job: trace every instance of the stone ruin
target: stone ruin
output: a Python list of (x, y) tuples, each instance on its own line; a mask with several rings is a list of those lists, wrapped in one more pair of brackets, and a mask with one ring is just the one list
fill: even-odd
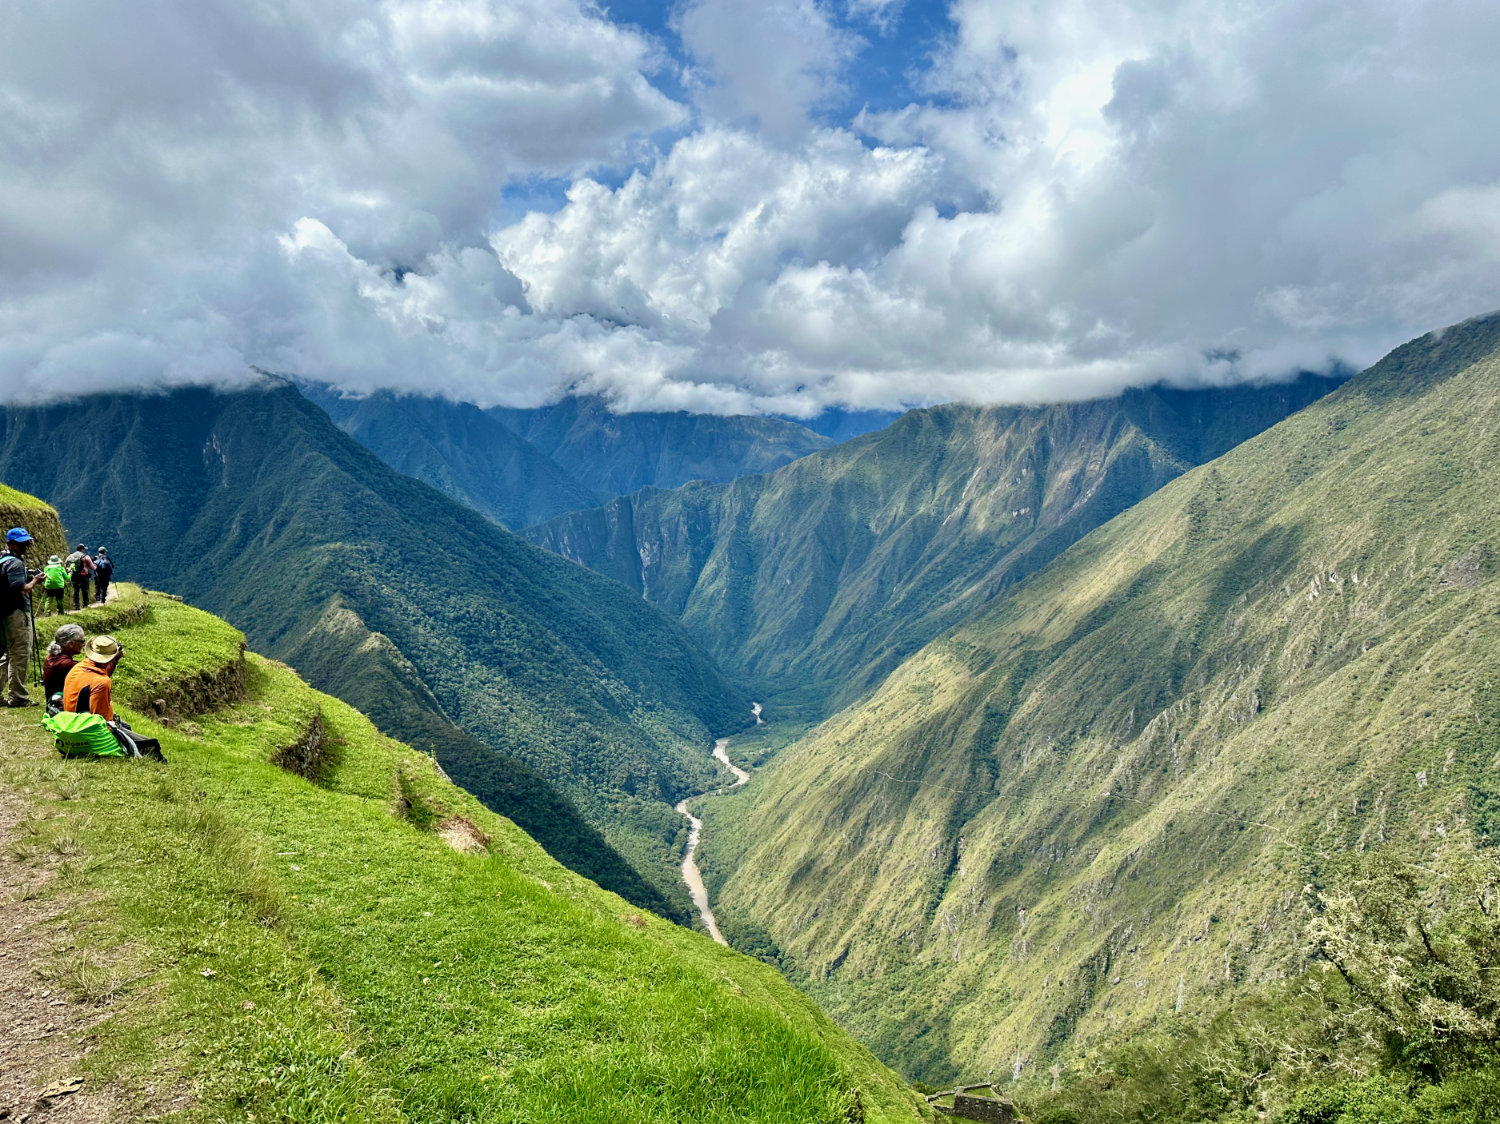
[[(1016, 1110), (1012, 1101), (988, 1084), (963, 1086), (928, 1096), (927, 1101), (938, 1112), (960, 1119), (986, 1122), (990, 1124), (1025, 1124), (1024, 1120)], [(951, 1107), (937, 1102), (950, 1095), (953, 1101)]]

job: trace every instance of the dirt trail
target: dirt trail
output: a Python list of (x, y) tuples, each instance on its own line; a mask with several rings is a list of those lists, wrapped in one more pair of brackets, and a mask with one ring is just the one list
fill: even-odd
[[(687, 848), (681, 867), (684, 882), (710, 936), (718, 943), (728, 945), (718, 927), (710, 905), (707, 891), (695, 859), (695, 854), (701, 835), (702, 821), (688, 810), (688, 800), (684, 799), (675, 806), (675, 810), (687, 818), (690, 824), (690, 830)], [(716, 740), (712, 756), (724, 765), (736, 778), (734, 783), (718, 790), (716, 795), (736, 789), (749, 781), (750, 774), (730, 761), (727, 754), (728, 737)]]
[[(114, 1116), (118, 1101), (112, 1089), (90, 1089), (84, 1081), (69, 1076), (92, 1046), (91, 1029), (109, 1013), (102, 1009), (73, 1002), (60, 985), (44, 978), (43, 971), (58, 950), (71, 944), (63, 916), (67, 903), (43, 891), (55, 877), (61, 857), (55, 853), (31, 854), (23, 824), (30, 810), (27, 800), (0, 786), (0, 940), (0, 1074), (0, 1120), (8, 1124), (97, 1124)], [(0, 729), (0, 748), (8, 757), (17, 753), (17, 732), (13, 725)]]

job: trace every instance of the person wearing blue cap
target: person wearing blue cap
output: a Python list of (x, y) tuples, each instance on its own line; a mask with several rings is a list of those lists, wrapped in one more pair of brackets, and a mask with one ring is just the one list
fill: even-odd
[(27, 692), (27, 679), (32, 654), (31, 591), (45, 578), (41, 572), (29, 572), (23, 560), (32, 543), (32, 536), (21, 526), (7, 531), (5, 552), (0, 555), (0, 635), (5, 649), (0, 658), (0, 683), (5, 693), (4, 706), (21, 707), (37, 705)]

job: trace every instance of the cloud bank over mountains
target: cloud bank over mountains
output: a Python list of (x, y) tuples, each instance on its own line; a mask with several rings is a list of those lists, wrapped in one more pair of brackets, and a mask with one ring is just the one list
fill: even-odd
[(246, 382), (258, 368), (371, 387), (439, 392), (485, 404), (535, 405), (571, 390), (606, 394), (625, 408), (808, 414), (827, 404), (878, 407), (939, 400), (1032, 401), (1081, 397), (1161, 378), (1214, 383), (1366, 362), (1419, 331), (1500, 306), (1500, 158), (1489, 121), (1500, 98), (1500, 22), (1481, 0), (1280, 3), (960, 0), (943, 8), (910, 0), (689, 0), (654, 16), (577, 0), (386, 0), (382, 3), (56, 0), (0, 10), (0, 399), (23, 402), (122, 387)]

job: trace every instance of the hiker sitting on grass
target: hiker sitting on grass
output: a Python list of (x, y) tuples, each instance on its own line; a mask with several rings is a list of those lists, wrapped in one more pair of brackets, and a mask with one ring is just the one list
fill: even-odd
[(95, 713), (111, 724), (117, 721), (112, 704), (112, 677), (124, 648), (112, 637), (100, 634), (82, 646), (83, 661), (77, 663), (67, 674), (64, 685), (63, 711), (73, 713)]
[(44, 580), (43, 574), (29, 572), (23, 560), (33, 540), (25, 528), (17, 527), (6, 532), (6, 551), (0, 555), (0, 637), (5, 652), (0, 655), (0, 685), (5, 692), (4, 705), (11, 707), (24, 707), (36, 705), (26, 689), (32, 654), (31, 591)]
[(50, 556), (44, 570), (43, 592), (54, 613), (61, 614), (65, 611), (64, 601), (68, 579), (68, 574), (60, 556), (55, 554)]
[(84, 647), (85, 635), (83, 628), (79, 624), (68, 623), (56, 629), (53, 642), (49, 645), (43, 667), (43, 697), (49, 705), (54, 698), (62, 695), (67, 676), (77, 664), (76, 658)]
[(119, 745), (129, 757), (150, 757), (164, 761), (159, 741), (136, 734), (128, 722), (116, 714), (112, 706), (112, 676), (123, 653), (123, 646), (111, 636), (99, 635), (83, 644), (83, 658), (66, 676), (63, 694), (63, 711), (69, 713), (92, 713), (102, 717)]

